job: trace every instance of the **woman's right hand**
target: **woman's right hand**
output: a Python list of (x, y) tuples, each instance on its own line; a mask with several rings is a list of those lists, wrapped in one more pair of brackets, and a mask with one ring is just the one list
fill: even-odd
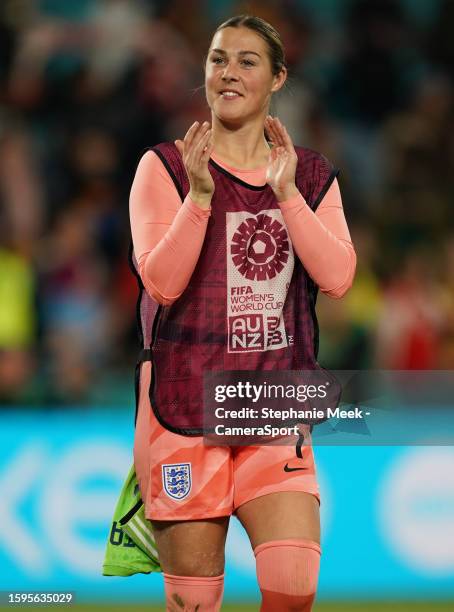
[(182, 156), (184, 165), (189, 178), (190, 186), (189, 196), (197, 205), (204, 209), (209, 209), (215, 188), (214, 181), (209, 170), (208, 163), (211, 154), (213, 150), (210, 125), (207, 121), (202, 124), (195, 122), (189, 129), (185, 136), (183, 141), (176, 139), (175, 144)]

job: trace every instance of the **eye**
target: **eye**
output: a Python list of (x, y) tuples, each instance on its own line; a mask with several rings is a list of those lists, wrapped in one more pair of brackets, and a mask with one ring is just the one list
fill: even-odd
[(219, 64), (223, 62), (224, 60), (224, 58), (220, 56), (214, 56), (211, 61), (215, 64)]
[(242, 62), (243, 65), (250, 67), (250, 66), (254, 66), (256, 64), (252, 61), (247, 59), (243, 59)]

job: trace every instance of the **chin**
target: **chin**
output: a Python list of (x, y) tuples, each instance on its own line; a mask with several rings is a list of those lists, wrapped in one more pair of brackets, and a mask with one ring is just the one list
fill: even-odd
[(215, 117), (222, 123), (228, 125), (240, 125), (246, 121), (250, 117), (250, 113), (246, 114), (233, 109), (229, 110), (224, 108), (221, 109), (216, 105), (213, 106), (212, 111)]
[(232, 113), (218, 112), (215, 110), (212, 111), (217, 120), (223, 124), (228, 125), (239, 125), (244, 122), (244, 117), (236, 113)]
[(222, 123), (226, 125), (230, 125), (234, 126), (236, 125), (240, 125), (244, 122), (245, 118), (244, 117), (232, 114), (223, 113), (219, 114), (220, 113), (215, 113), (216, 116), (218, 120)]

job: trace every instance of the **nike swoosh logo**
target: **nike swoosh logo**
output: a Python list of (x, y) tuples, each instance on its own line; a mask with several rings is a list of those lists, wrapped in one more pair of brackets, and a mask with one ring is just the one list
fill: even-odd
[(284, 467), (284, 472), (291, 472), (300, 470), (304, 470), (308, 469), (306, 467), (292, 468), (288, 466), (288, 462)]

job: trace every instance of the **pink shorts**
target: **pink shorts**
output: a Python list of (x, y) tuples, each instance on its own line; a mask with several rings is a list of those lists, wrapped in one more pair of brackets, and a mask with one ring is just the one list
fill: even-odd
[(266, 494), (285, 491), (300, 491), (314, 495), (320, 501), (312, 445), (302, 445), (302, 458), (297, 456), (295, 446), (283, 445), (239, 446), (205, 446), (203, 437), (192, 437), (176, 434), (164, 428), (157, 420), (151, 407), (148, 392), (150, 381), (151, 365), (149, 361), (141, 364), (141, 381), (139, 399), (139, 406), (134, 445), (134, 463), (147, 518), (155, 520), (189, 520), (228, 516), (234, 513), (238, 507), (246, 502)]

